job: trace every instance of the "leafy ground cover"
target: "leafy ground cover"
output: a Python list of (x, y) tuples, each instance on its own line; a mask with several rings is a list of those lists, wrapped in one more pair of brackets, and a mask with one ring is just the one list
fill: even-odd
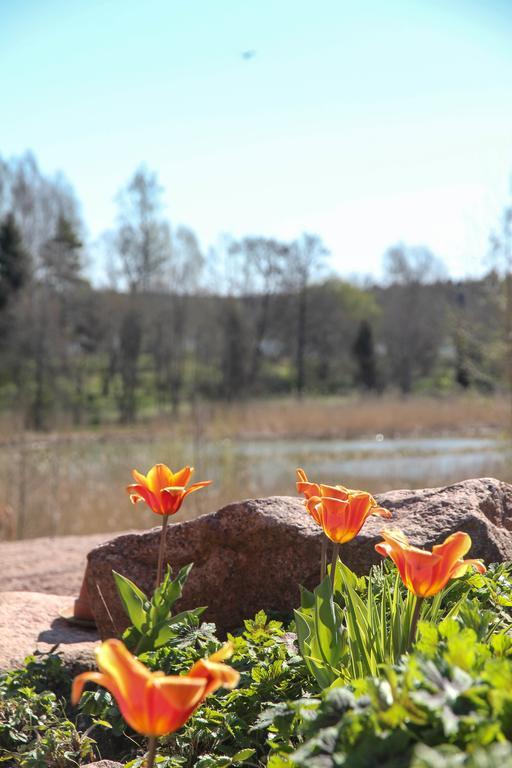
[[(417, 640), (412, 650), (389, 662), (379, 662), (374, 674), (346, 674), (322, 689), (299, 650), (292, 617), (267, 617), (262, 611), (230, 637), (235, 650), (229, 664), (242, 675), (237, 689), (221, 690), (208, 698), (182, 729), (159, 740), (157, 763), (161, 768), (223, 768), (229, 766), (267, 766), (271, 768), (328, 768), (335, 766), (401, 768), (512, 767), (512, 563), (491, 566), (485, 575), (472, 573), (456, 580), (443, 593), (434, 617), (427, 614), (420, 620)], [(98, 757), (115, 759), (132, 768), (144, 765), (145, 740), (126, 725), (111, 694), (95, 685), (85, 692), (77, 709), (70, 704), (70, 679), (57, 655), (30, 657), (23, 668), (0, 675), (0, 764), (22, 768), (71, 768)], [(213, 625), (202, 623), (197, 615), (186, 622), (174, 624), (174, 634), (168, 643), (138, 656), (152, 670), (177, 675), (221, 646)], [(401, 601), (407, 599), (405, 589), (390, 566), (382, 564), (366, 579), (353, 579), (354, 596), (367, 605), (369, 592), (373, 602), (399, 589)], [(338, 598), (342, 611), (347, 609), (341, 594)], [(391, 617), (385, 616), (387, 631)]]

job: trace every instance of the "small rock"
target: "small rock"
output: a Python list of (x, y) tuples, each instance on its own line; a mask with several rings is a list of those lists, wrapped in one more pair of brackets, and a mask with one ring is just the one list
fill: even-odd
[(0, 593), (0, 671), (21, 666), (25, 657), (37, 651), (44, 653), (53, 652), (62, 657), (64, 663), (72, 675), (95, 666), (94, 649), (98, 643), (99, 637), (97, 631), (69, 625), (59, 614), (71, 614), (73, 606), (73, 600), (66, 596), (54, 595), (44, 593), (11, 591)]
[(82, 768), (123, 768), (123, 765), (121, 763), (109, 760), (101, 760), (96, 762), (84, 764), (83, 763)]
[[(307, 513), (300, 498), (272, 497), (233, 503), (212, 514), (168, 526), (166, 538), (165, 560), (177, 568), (193, 561), (194, 565), (178, 608), (182, 610), (202, 605), (209, 606), (203, 618), (215, 622), (221, 632), (238, 626), (261, 609), (288, 612), (299, 603), (299, 583), (311, 589), (318, 583), (321, 537), (320, 530)], [(445, 488), (395, 491), (378, 496), (379, 503), (394, 511), (394, 521), (373, 517), (369, 519), (356, 539), (341, 548), (341, 557), (347, 565), (359, 574), (367, 572), (371, 565), (382, 560), (374, 548), (383, 527), (401, 527), (416, 546), (429, 548), (457, 530), (467, 531), (473, 539), (471, 557), (481, 557), (488, 562), (512, 559), (512, 486), (494, 479), (485, 478), (465, 481)], [(118, 597), (112, 574), (113, 569), (127, 576), (149, 595), (153, 591), (160, 532), (160, 527), (144, 533), (123, 535), (89, 552), (86, 577), (92, 609), (102, 638), (119, 634), (127, 625), (127, 619)]]

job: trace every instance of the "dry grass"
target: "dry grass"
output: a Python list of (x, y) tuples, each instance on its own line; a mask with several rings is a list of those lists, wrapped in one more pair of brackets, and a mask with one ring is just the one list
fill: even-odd
[(253, 401), (249, 403), (216, 408), (211, 415), (206, 430), (209, 437), (230, 437), (247, 438), (268, 437), (349, 439), (381, 433), (386, 437), (429, 435), (472, 435), (507, 430), (511, 422), (511, 400), (503, 396), (488, 398), (476, 396), (455, 396), (440, 398), (415, 396), (408, 398), (388, 397), (347, 399), (336, 398), (293, 400)]

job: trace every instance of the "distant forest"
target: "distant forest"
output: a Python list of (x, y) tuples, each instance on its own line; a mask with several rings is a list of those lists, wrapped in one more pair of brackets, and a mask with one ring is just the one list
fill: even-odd
[[(25, 428), (41, 430), (67, 425), (94, 425), (111, 422), (132, 423), (144, 415), (176, 413), (184, 406), (204, 399), (235, 400), (285, 395), (341, 395), (357, 390), (378, 395), (387, 390), (428, 393), (472, 389), (489, 393), (507, 388), (510, 375), (507, 364), (512, 337), (511, 310), (512, 209), (506, 210), (490, 243), (492, 270), (480, 280), (452, 281), (442, 264), (426, 247), (396, 244), (386, 252), (384, 284), (354, 284), (336, 277), (329, 265), (329, 255), (318, 235), (305, 234), (292, 243), (254, 236), (236, 240), (227, 236), (204, 254), (193, 231), (183, 226), (174, 228), (163, 214), (162, 191), (155, 174), (141, 166), (117, 196), (118, 216), (114, 227), (93, 246), (106, 263), (110, 287), (95, 288), (86, 276), (91, 251), (76, 194), (63, 176), (45, 177), (31, 153), (0, 162), (0, 411), (16, 414)], [(347, 254), (347, 267), (357, 266), (357, 254)]]

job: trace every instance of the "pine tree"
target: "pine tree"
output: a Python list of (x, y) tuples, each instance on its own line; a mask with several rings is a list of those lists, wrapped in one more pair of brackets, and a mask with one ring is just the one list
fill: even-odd
[(29, 258), (23, 246), (20, 232), (15, 222), (13, 214), (9, 214), (0, 226), (0, 311), (6, 306), (8, 302), (23, 286), (28, 276), (29, 264)]
[(65, 292), (70, 285), (76, 284), (81, 279), (82, 263), (82, 251), (83, 245), (70, 221), (61, 214), (58, 219), (54, 236), (45, 244), (42, 254), (46, 280), (56, 291)]
[(357, 383), (369, 390), (376, 390), (378, 385), (377, 378), (377, 368), (372, 329), (370, 324), (367, 320), (363, 320), (360, 324), (357, 335), (352, 348), (352, 352), (357, 364), (357, 372), (356, 377)]

